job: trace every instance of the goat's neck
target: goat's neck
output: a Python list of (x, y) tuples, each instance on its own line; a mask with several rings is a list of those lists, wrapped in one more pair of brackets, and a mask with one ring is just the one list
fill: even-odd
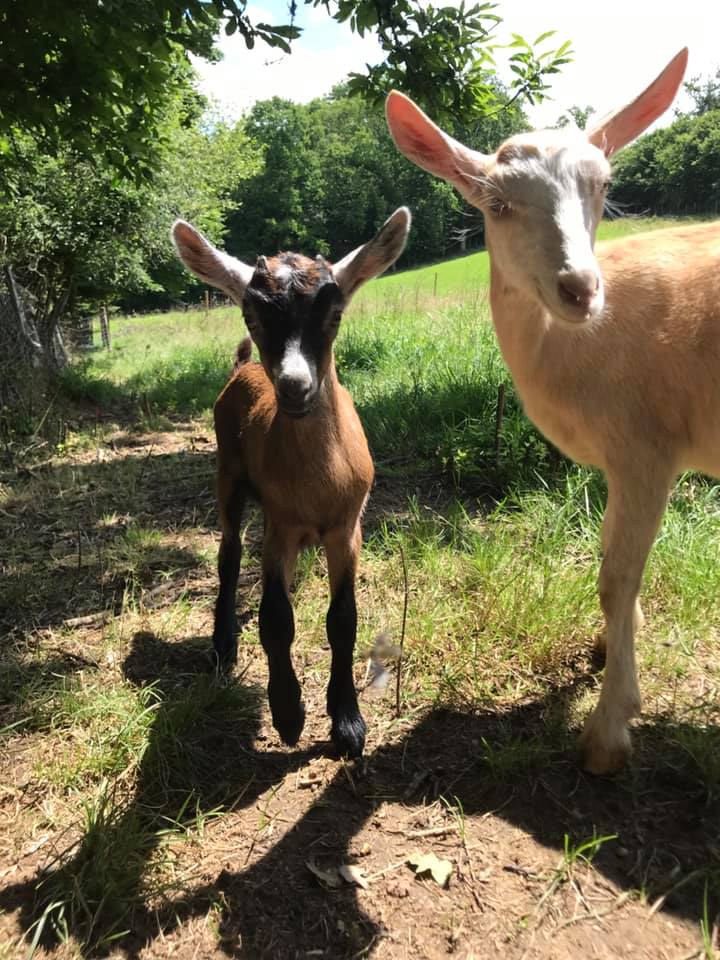
[(491, 261), (491, 286), (490, 291), (492, 315), (501, 351), (521, 393), (541, 372), (543, 350), (552, 334), (554, 325), (551, 316), (543, 306), (507, 282), (500, 268)]
[(338, 395), (338, 391), (340, 387), (335, 365), (334, 354), (331, 354), (329, 365), (322, 383), (318, 399), (317, 410), (321, 415), (326, 416), (329, 414), (335, 415), (337, 409)]
[(586, 371), (592, 353), (588, 348), (590, 333), (564, 329), (544, 306), (506, 282), (500, 270), (493, 265), (491, 273), (491, 300), (493, 320), (501, 350), (528, 416), (545, 435), (567, 455), (580, 462), (603, 466), (606, 457), (602, 440), (587, 425), (587, 409), (584, 403)]

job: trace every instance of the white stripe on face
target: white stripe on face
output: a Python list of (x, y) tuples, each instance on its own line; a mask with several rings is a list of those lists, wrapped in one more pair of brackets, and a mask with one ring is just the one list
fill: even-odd
[(294, 338), (288, 342), (284, 353), (277, 369), (277, 376), (279, 384), (283, 382), (310, 389), (313, 384), (313, 374), (307, 359), (301, 350), (300, 338)]

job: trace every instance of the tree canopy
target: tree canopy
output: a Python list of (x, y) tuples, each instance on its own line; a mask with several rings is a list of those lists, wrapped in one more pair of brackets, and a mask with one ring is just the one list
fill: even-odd
[[(450, 186), (409, 164), (397, 151), (388, 134), (382, 110), (348, 94), (347, 84), (337, 87), (331, 95), (302, 106), (277, 98), (256, 103), (246, 118), (246, 133), (257, 145), (263, 157), (262, 168), (238, 184), (228, 222), (228, 245), (233, 251), (251, 262), (259, 253), (273, 251), (285, 246), (338, 258), (371, 236), (380, 222), (402, 203), (411, 206), (414, 224), (402, 262), (409, 263), (439, 259), (449, 251), (461, 248), (456, 236), (468, 223), (463, 204)], [(527, 127), (525, 115), (516, 103), (506, 110), (464, 125), (456, 124), (456, 131), (466, 143), (484, 151), (494, 147), (505, 137)], [(504, 92), (495, 81), (486, 80), (500, 98)]]
[[(71, 10), (56, 0), (4, 0), (0, 4), (0, 350), (3, 358), (4, 397), (20, 397), (29, 369), (62, 363), (61, 320), (66, 331), (103, 302), (139, 309), (198, 295), (198, 286), (175, 262), (167, 230), (176, 215), (192, 219), (206, 234), (249, 258), (290, 245), (335, 257), (366, 240), (395, 205), (411, 204), (416, 226), (407, 258), (414, 261), (442, 256), (461, 221), (458, 201), (450, 188), (402, 161), (389, 140), (378, 104), (390, 85), (405, 90), (466, 139), (480, 147), (523, 124), (520, 99), (544, 97), (549, 77), (567, 60), (567, 44), (548, 49), (549, 33), (531, 43), (512, 37), (513, 82), (508, 90), (494, 82), (492, 65), (501, 19), (492, 3), (434, 6), (422, 0), (291, 0), (280, 23), (253, 21), (247, 0), (75, 0)], [(301, 31), (297, 23), (300, 6), (322, 7), (328, 16), (359, 34), (375, 33), (384, 56), (381, 63), (353, 76), (331, 96), (302, 107), (279, 99), (258, 104), (232, 128), (219, 122), (195, 87), (191, 55), (214, 61), (218, 33), (239, 34), (249, 48), (258, 41), (288, 52)], [(22, 363), (13, 359), (10, 347), (22, 342)], [(18, 289), (29, 307), (23, 319)]]
[(612, 198), (624, 212), (649, 212), (657, 214), (700, 214), (717, 213), (720, 205), (720, 70), (706, 80), (696, 77), (686, 82), (685, 88), (693, 104), (687, 113), (679, 114), (670, 125), (647, 134), (619, 154), (614, 163)]
[[(162, 136), (166, 100), (186, 84), (190, 53), (211, 60), (219, 56), (213, 40), (222, 26), (228, 34), (239, 32), (250, 47), (258, 40), (287, 51), (301, 32), (295, 21), (299, 4), (290, 1), (286, 23), (251, 22), (245, 0), (76, 0), (70, 13), (58, 0), (6, 0), (0, 7), (0, 160), (9, 156), (16, 133), (31, 133), (50, 152), (68, 145), (93, 157), (100, 156), (123, 175), (138, 178), (152, 174), (158, 141)], [(375, 31), (386, 59), (365, 74), (352, 76), (348, 89), (376, 101), (393, 85), (413, 94), (440, 119), (476, 113), (497, 105), (494, 89), (485, 82), (500, 19), (493, 3), (438, 7), (416, 0), (305, 0), (305, 4), (324, 8), (330, 16), (361, 35)], [(567, 59), (567, 43), (556, 50), (537, 50), (549, 37), (549, 33), (530, 45), (517, 36), (513, 40), (514, 94), (542, 98), (547, 88), (547, 80)]]

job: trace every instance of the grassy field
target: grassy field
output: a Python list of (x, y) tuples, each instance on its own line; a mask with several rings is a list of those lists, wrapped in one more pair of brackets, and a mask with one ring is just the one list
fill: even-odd
[[(65, 388), (79, 409), (95, 411), (70, 430), (64, 448), (41, 461), (0, 473), (0, 534), (7, 553), (0, 593), (0, 773), (0, 955), (293, 958), (580, 957), (714, 958), (720, 888), (720, 675), (716, 655), (720, 618), (720, 493), (711, 482), (689, 475), (678, 485), (649, 564), (642, 595), (648, 624), (637, 642), (644, 712), (634, 732), (636, 751), (631, 767), (617, 778), (597, 780), (578, 771), (572, 752), (574, 739), (598, 692), (590, 645), (601, 624), (595, 585), (604, 490), (601, 477), (567, 462), (543, 441), (521, 412), (488, 322), (486, 256), (476, 254), (369, 284), (344, 320), (336, 350), (340, 374), (356, 399), (376, 460), (378, 478), (368, 511), (360, 581), (356, 676), (369, 729), (366, 760), (349, 766), (328, 755), (323, 701), (329, 661), (324, 636), (327, 590), (322, 557), (312, 550), (301, 559), (295, 591), (296, 658), (309, 721), (298, 750), (283, 749), (268, 722), (264, 701), (265, 666), (257, 635), (260, 526), (256, 513), (248, 518), (238, 606), (242, 628), (238, 674), (225, 682), (214, 677), (208, 656), (217, 538), (212, 491), (213, 445), (209, 412), (242, 331), (239, 310), (221, 309), (114, 320), (114, 350), (94, 353), (70, 372)], [(399, 641), (404, 595), (401, 550), (407, 561), (410, 588), (399, 716), (394, 711), (394, 682), (380, 692), (365, 684), (368, 655), (380, 631)], [(415, 878), (407, 862), (416, 850), (451, 862), (449, 885)], [(367, 886), (353, 887), (336, 872), (343, 863), (360, 869)], [(606, 235), (663, 224), (632, 221), (604, 225)], [(507, 391), (503, 423), (495, 428), (500, 385)]]

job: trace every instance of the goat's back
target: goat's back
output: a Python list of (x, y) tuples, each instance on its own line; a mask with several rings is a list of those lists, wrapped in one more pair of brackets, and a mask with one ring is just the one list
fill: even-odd
[(649, 232), (599, 246), (598, 255), (606, 288), (607, 306), (603, 326), (607, 333), (604, 351), (608, 372), (639, 418), (635, 428), (657, 432), (659, 441), (670, 441), (678, 450), (678, 468), (692, 467), (720, 474), (720, 222)]

